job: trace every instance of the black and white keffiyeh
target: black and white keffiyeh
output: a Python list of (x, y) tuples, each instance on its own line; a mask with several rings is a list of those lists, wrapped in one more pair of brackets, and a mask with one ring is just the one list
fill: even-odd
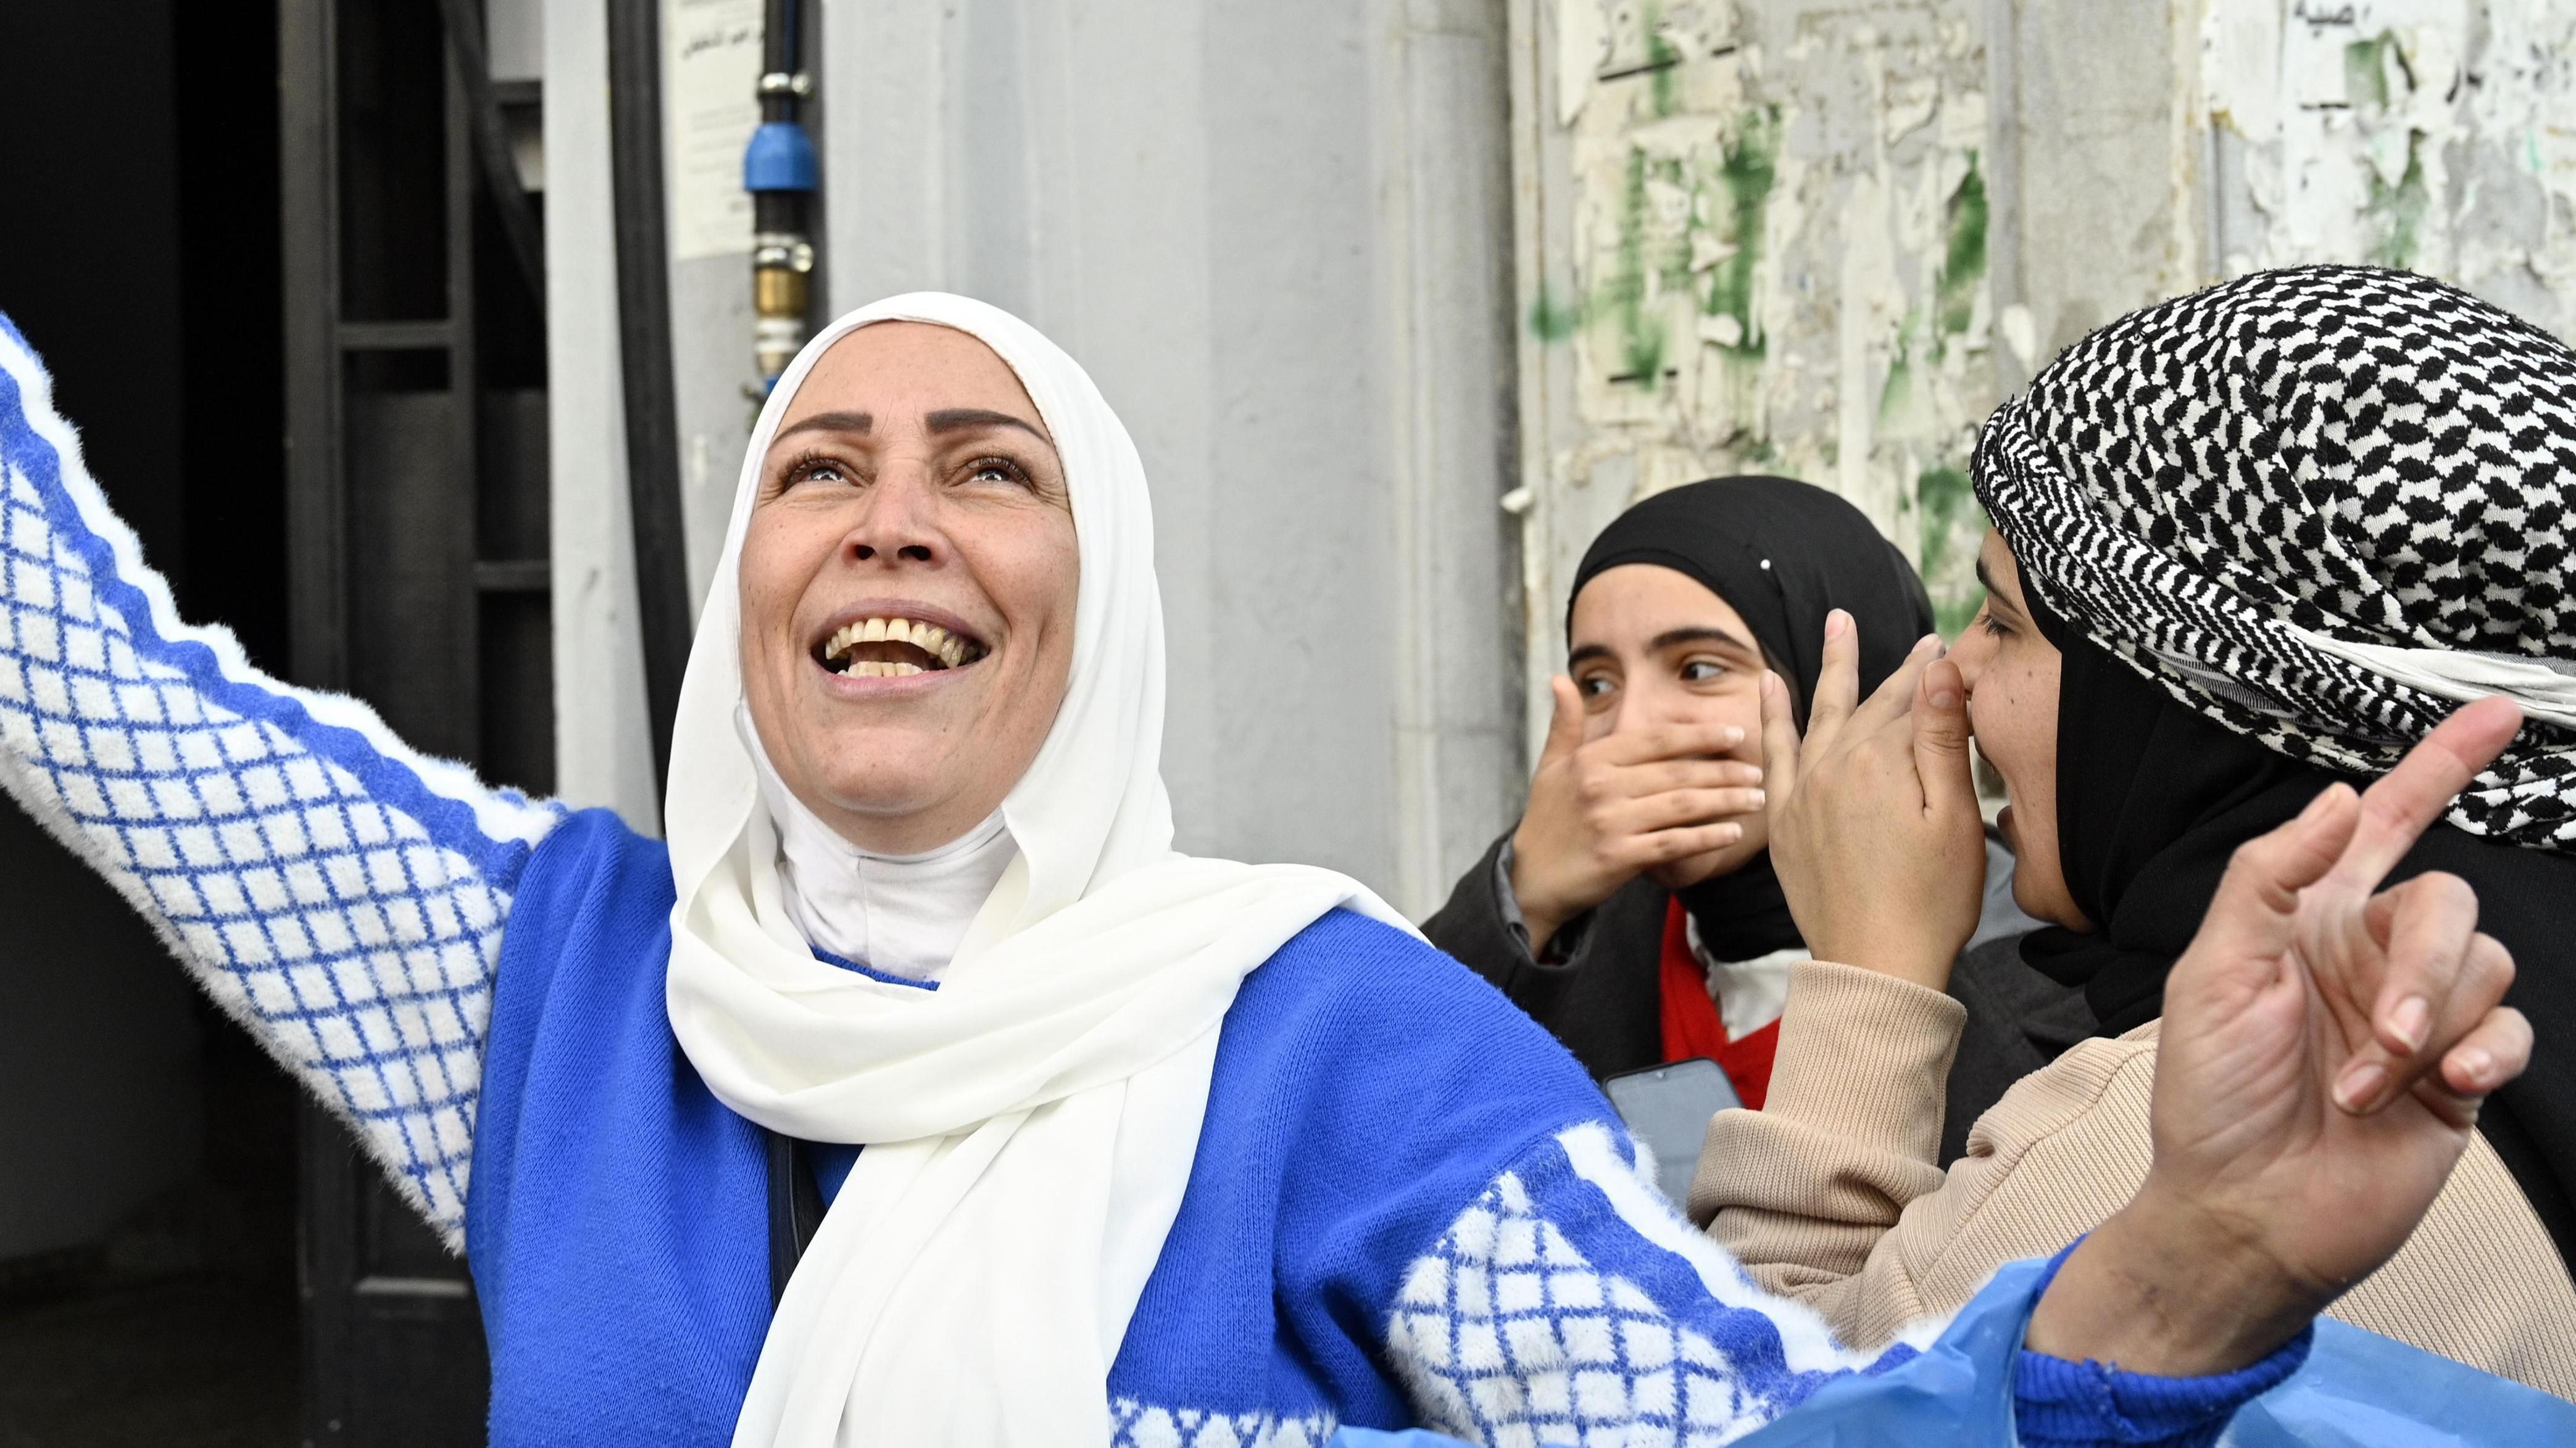
[(2505, 756), (2456, 800), (2449, 819), (2468, 833), (2555, 851), (2576, 850), (2576, 617), (2564, 581), (2576, 488), (2576, 352), (2545, 332), (2444, 283), (2405, 272), (2326, 265), (2260, 273), (2129, 315), (2071, 346), (1985, 424), (1974, 458), (1975, 491), (2045, 605), (2193, 710), (2284, 755), (2347, 774), (2381, 773), (2463, 700), (2501, 692), (2521, 703), (2531, 721)]

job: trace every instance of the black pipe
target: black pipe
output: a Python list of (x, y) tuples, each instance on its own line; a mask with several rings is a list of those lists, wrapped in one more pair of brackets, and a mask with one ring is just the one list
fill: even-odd
[(693, 630), (688, 588), (677, 441), (663, 174), (658, 0), (608, 0), (613, 206), (628, 482), (645, 676), (657, 788), (667, 785), (673, 727)]
[[(800, 72), (796, 23), (799, 0), (766, 0), (764, 9), (763, 64), (764, 74), (794, 75)], [(795, 94), (791, 90), (766, 93), (761, 97), (764, 121), (793, 121), (798, 119)]]
[(482, 32), (478, 0), (440, 0), (451, 52), (458, 68), (473, 131), (475, 149), (501, 231), (533, 295), (542, 307), (546, 292), (541, 235), (536, 212), (518, 178), (493, 84)]
[(757, 91), (763, 118), (744, 154), (744, 179), (754, 205), (753, 255), (754, 357), (765, 395), (807, 339), (814, 258), (809, 229), (810, 202), (820, 180), (813, 146), (799, 119), (800, 101), (811, 92), (811, 78), (801, 67), (800, 0), (767, 0), (764, 16), (764, 67)]

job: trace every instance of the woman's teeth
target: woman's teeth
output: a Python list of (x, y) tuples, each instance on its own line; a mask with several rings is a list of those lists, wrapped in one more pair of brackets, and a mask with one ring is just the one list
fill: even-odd
[[(856, 621), (843, 627), (828, 640), (822, 652), (826, 666), (852, 677), (899, 677), (958, 667), (982, 657), (984, 648), (935, 624), (899, 617), (880, 617)], [(870, 657), (855, 657), (868, 644), (907, 645), (927, 658), (927, 663), (886, 656), (896, 650), (884, 649), (864, 650)]]

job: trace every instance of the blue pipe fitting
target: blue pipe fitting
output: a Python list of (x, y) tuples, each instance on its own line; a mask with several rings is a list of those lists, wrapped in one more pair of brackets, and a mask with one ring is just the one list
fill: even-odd
[(749, 192), (815, 192), (819, 186), (819, 170), (815, 148), (800, 124), (787, 121), (771, 121), (758, 126), (744, 155), (744, 185)]

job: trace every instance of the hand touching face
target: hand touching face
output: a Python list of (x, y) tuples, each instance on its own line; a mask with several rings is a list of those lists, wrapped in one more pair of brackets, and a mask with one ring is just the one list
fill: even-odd
[(1758, 788), (1761, 651), (1740, 615), (1714, 592), (1677, 570), (1638, 563), (1607, 569), (1587, 582), (1573, 606), (1568, 677), (1554, 679), (1555, 714), (1521, 825), (1513, 835), (1514, 893), (1540, 950), (1562, 922), (1592, 908), (1642, 872), (1673, 889), (1736, 868), (1766, 847)]
[(988, 816), (1027, 769), (1053, 722), (1069, 681), (1079, 565), (1066, 479), (1043, 422), (1014, 373), (982, 341), (943, 326), (890, 322), (859, 328), (824, 354), (787, 411), (767, 456), (740, 558), (741, 665), (748, 707), (773, 766), (799, 800), (855, 845), (886, 853), (915, 853), (948, 843)]
[(1837, 609), (1828, 617), (1819, 678), (1803, 739), (1796, 728), (1786, 686), (1775, 674), (1763, 678), (1765, 780), (1773, 863), (1801, 934), (1817, 958), (1871, 969), (1938, 990), (1946, 986), (1953, 962), (1975, 928), (1982, 902), (1985, 856), (1982, 823), (1970, 774), (1964, 688), (1957, 667), (1940, 657), (1937, 635), (1919, 639), (1902, 665), (1865, 702), (1857, 697), (1858, 629), (1849, 614)]

